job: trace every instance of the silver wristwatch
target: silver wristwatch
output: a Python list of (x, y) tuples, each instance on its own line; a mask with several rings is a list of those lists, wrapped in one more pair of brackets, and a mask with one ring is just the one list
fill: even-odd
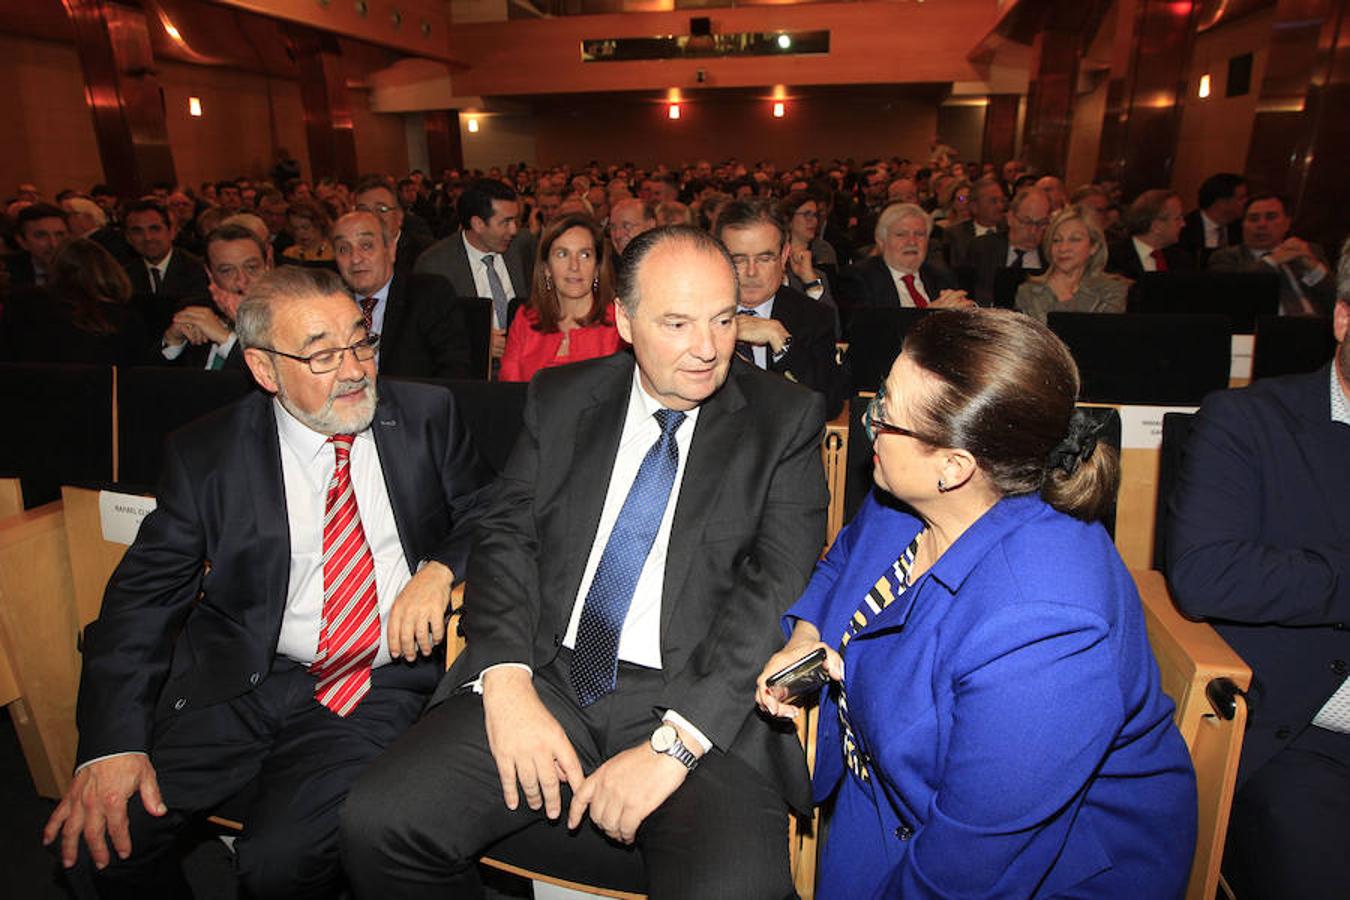
[(654, 752), (672, 757), (691, 771), (698, 765), (699, 760), (680, 740), (677, 730), (671, 724), (662, 724), (651, 734), (650, 745)]

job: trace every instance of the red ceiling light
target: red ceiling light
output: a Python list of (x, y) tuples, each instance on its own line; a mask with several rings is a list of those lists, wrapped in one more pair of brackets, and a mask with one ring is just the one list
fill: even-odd
[(668, 118), (672, 120), (679, 120), (681, 117), (681, 108), (679, 103), (671, 103), (668, 107)]
[(786, 110), (784, 101), (774, 101), (772, 108), (772, 115), (776, 118), (784, 118)]

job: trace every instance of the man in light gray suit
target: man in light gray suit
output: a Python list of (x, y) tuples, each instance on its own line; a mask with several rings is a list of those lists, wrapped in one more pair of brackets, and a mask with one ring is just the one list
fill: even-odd
[(458, 201), (457, 210), (462, 226), (460, 230), (432, 245), (416, 261), (414, 272), (440, 275), (449, 281), (457, 297), (480, 297), (493, 299), (492, 356), (499, 359), (504, 348), (508, 305), (512, 297), (529, 297), (533, 242), (518, 227), (519, 206), (515, 191), (500, 181), (483, 178), (466, 188)]

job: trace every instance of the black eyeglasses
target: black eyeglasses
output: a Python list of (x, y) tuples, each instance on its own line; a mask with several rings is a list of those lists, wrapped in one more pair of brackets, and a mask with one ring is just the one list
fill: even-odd
[(871, 443), (875, 443), (878, 436), (885, 434), (892, 434), (910, 437), (925, 443), (929, 443), (923, 436), (916, 432), (888, 422), (884, 418), (884, 407), (885, 393), (884, 388), (879, 390), (869, 403), (864, 412), (862, 422), (866, 436)]
[(340, 366), (344, 354), (350, 350), (356, 360), (363, 362), (371, 360), (376, 354), (380, 341), (380, 334), (370, 334), (365, 338), (349, 346), (321, 350), (307, 356), (292, 354), (271, 348), (262, 347), (256, 348), (262, 351), (306, 363), (312, 372), (317, 375), (334, 371)]

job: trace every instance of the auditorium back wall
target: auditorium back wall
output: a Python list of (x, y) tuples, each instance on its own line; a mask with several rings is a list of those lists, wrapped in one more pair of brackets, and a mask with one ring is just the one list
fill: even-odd
[[(234, 175), (262, 176), (271, 165), (275, 146), (287, 148), (310, 175), (298, 82), (229, 68), (193, 65), (161, 60), (156, 65), (165, 100), (166, 127), (179, 181), (193, 185)], [(88, 187), (105, 179), (85, 95), (82, 71), (73, 46), (0, 33), (0, 58), (4, 58), (7, 90), (0, 92), (0, 120), (6, 124), (6, 138), (0, 145), (1, 192), (8, 193), (18, 181), (33, 181), (48, 198), (65, 186)], [(353, 89), (350, 94), (358, 165), (362, 170), (405, 171), (409, 162), (402, 116), (371, 113), (367, 92)], [(188, 97), (200, 98), (203, 114), (199, 119), (188, 115)]]
[[(937, 95), (903, 88), (880, 89), (862, 86), (853, 90), (837, 89), (786, 101), (785, 117), (773, 118), (771, 94), (701, 92), (681, 104), (681, 118), (670, 120), (666, 103), (627, 95), (555, 97), (535, 101), (534, 118), (537, 160), (540, 165), (620, 160), (648, 166), (658, 162), (675, 163), (734, 156), (744, 161), (769, 160), (785, 167), (806, 159), (851, 156), (858, 160), (895, 155), (927, 160), (929, 142), (937, 130)], [(472, 145), (476, 135), (464, 134), (465, 161), (473, 166)], [(493, 126), (490, 120), (483, 122), (484, 130)]]

